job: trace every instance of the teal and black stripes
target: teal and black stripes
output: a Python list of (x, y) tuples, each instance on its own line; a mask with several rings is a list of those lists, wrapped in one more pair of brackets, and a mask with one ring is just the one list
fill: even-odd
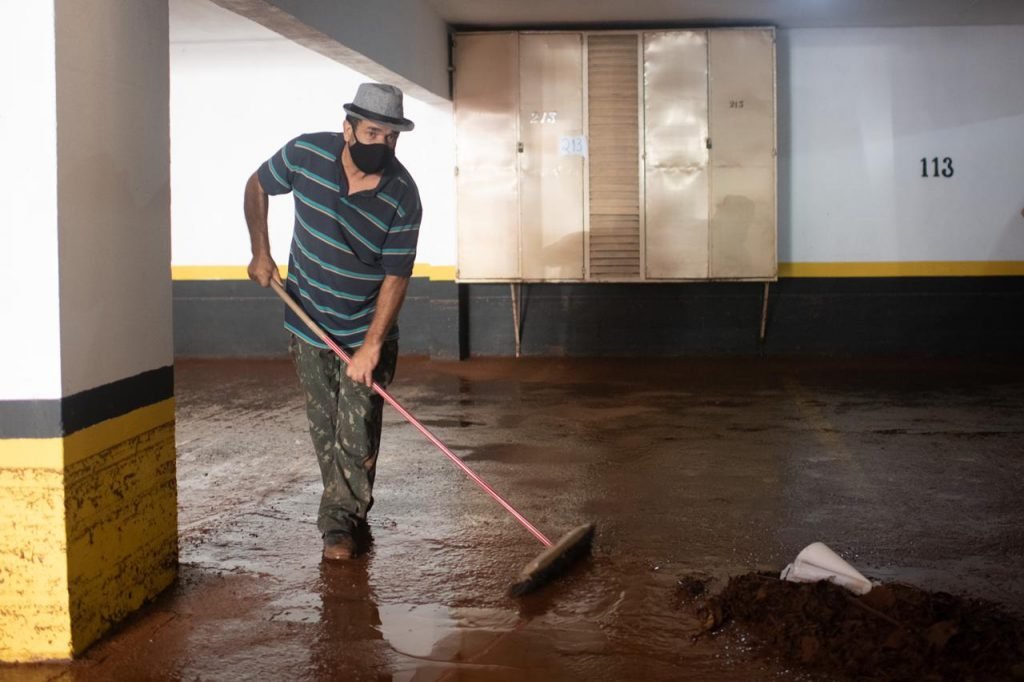
[(286, 173), (283, 174), (277, 167), (277, 165), (273, 158), (268, 163), (268, 168), (271, 175), (278, 186), (284, 188), (283, 191), (287, 191), (291, 189), (290, 176)]
[(291, 163), (287, 156), (286, 150), (282, 150), (282, 156), (286, 167), (291, 171), (299, 174), (335, 192), (340, 192), (340, 186), (336, 183), (334, 183), (301, 166)]
[[(266, 193), (274, 195), (293, 192), (295, 221), (289, 260), (288, 291), (299, 301), (314, 320), (343, 347), (354, 348), (362, 344), (373, 317), (380, 286), (387, 275), (410, 277), (414, 261), (422, 210), (416, 185), (404, 167), (396, 161), (385, 171), (378, 188), (350, 195), (340, 160), (345, 142), (339, 133), (304, 134), (290, 141), (262, 165), (257, 174)], [(286, 310), (285, 327), (311, 344), (324, 347), (290, 310)], [(397, 327), (387, 337), (397, 339)]]
[(308, 151), (329, 161), (333, 162), (337, 161), (338, 153), (332, 153), (300, 137), (295, 140), (295, 146)]
[(332, 264), (317, 256), (315, 252), (307, 248), (303, 245), (299, 234), (295, 234), (293, 238), (293, 247), (297, 248), (306, 258), (319, 266), (321, 270), (345, 277), (361, 280), (376, 282), (381, 282), (384, 278), (384, 274), (370, 273), (361, 273), (345, 269)]
[(406, 212), (402, 207), (398, 200), (380, 191), (377, 196), (380, 199), (396, 210), (397, 214), (400, 218), (405, 218)]

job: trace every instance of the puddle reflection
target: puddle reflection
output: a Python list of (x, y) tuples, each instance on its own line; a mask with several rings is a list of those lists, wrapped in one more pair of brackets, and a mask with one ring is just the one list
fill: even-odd
[(386, 679), (417, 682), (476, 678), (478, 673), (489, 679), (514, 679), (521, 674), (523, 661), (516, 652), (517, 646), (504, 646), (531, 621), (512, 610), (477, 608), (452, 608), (438, 604), (379, 603), (369, 579), (371, 557), (365, 556), (352, 562), (321, 563), (317, 588), (321, 602), (320, 621), (312, 648), (312, 660), (318, 679)]

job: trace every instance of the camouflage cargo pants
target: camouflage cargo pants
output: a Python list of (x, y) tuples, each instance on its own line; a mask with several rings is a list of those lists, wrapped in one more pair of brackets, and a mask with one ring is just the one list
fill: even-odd
[[(382, 423), (383, 399), (370, 388), (354, 382), (345, 375), (345, 363), (331, 351), (319, 349), (292, 336), (289, 347), (300, 382), (305, 392), (310, 433), (321, 471), (323, 489), (318, 512), (318, 528), (323, 533), (354, 530), (357, 524), (365, 523), (367, 514), (373, 503), (372, 490), (379, 447)], [(374, 372), (375, 382), (386, 387), (394, 377), (398, 351), (397, 340), (383, 343), (379, 362)]]

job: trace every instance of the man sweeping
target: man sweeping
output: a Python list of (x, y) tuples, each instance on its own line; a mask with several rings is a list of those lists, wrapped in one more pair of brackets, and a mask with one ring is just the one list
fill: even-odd
[(252, 248), (249, 277), (265, 288), (281, 277), (271, 254), (267, 227), (268, 195), (293, 193), (295, 220), (288, 265), (287, 292), (352, 360), (347, 366), (289, 308), (283, 324), (290, 333), (289, 349), (305, 394), (309, 427), (324, 486), (317, 516), (325, 560), (347, 560), (358, 553), (354, 535), (363, 527), (373, 502), (372, 491), (381, 434), (383, 399), (370, 388), (374, 381), (385, 388), (394, 377), (398, 351), (398, 316), (412, 272), (422, 211), (416, 184), (394, 153), (400, 132), (411, 131), (415, 124), (404, 117), (402, 91), (394, 86), (368, 82), (359, 86), (354, 101), (343, 106), (347, 114), (341, 132), (303, 134), (287, 143), (251, 175), (245, 187), (244, 210)]

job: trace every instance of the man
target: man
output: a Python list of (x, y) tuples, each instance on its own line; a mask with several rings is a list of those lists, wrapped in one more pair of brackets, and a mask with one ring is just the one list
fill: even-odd
[(397, 319), (412, 271), (422, 211), (417, 188), (408, 172), (393, 155), (400, 132), (413, 130), (414, 123), (404, 118), (402, 91), (393, 86), (367, 82), (359, 86), (353, 102), (343, 106), (347, 114), (342, 133), (303, 134), (287, 143), (250, 177), (245, 188), (244, 210), (253, 251), (248, 276), (264, 287), (281, 278), (270, 252), (267, 225), (268, 196), (293, 192), (295, 221), (288, 266), (287, 291), (353, 360), (348, 366), (322, 343), (291, 310), (286, 310), (285, 327), (291, 334), (289, 349), (306, 396), (307, 415), (324, 487), (318, 514), (318, 526), (324, 540), (323, 559), (346, 560), (358, 551), (352, 534), (364, 526), (373, 501), (372, 492), (381, 431), (383, 401), (371, 388), (374, 381), (385, 387), (393, 379), (398, 353)]

